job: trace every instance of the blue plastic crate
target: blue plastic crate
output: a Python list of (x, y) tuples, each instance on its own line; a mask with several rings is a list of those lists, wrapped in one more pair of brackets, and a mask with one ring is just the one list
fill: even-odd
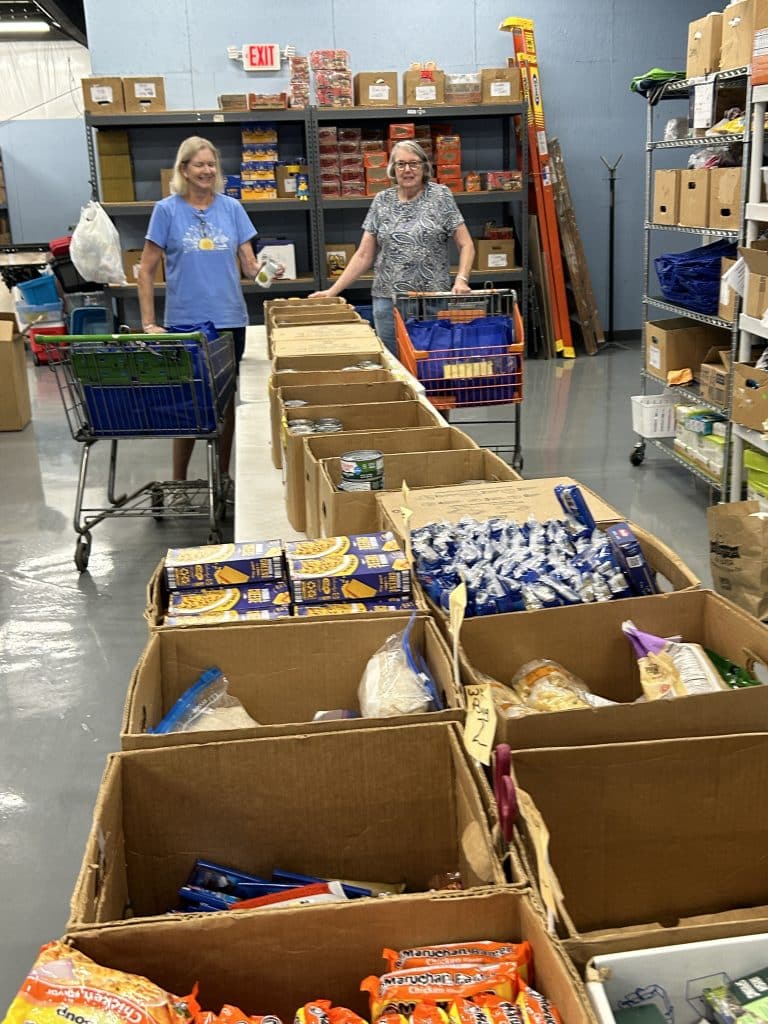
[(16, 285), (23, 296), (25, 304), (34, 306), (57, 302), (59, 298), (55, 278), (51, 275), (41, 275), (36, 278), (20, 282)]

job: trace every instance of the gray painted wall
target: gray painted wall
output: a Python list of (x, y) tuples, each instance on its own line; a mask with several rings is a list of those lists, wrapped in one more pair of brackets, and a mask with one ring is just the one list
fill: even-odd
[[(164, 74), (169, 108), (213, 107), (218, 93), (284, 84), (286, 77), (248, 76), (226, 55), (227, 46), (260, 41), (292, 43), (301, 54), (315, 47), (343, 47), (350, 51), (354, 70), (403, 69), (412, 61), (434, 59), (448, 72), (503, 65), (512, 51), (510, 35), (496, 30), (504, 17), (517, 14), (535, 19), (548, 133), (560, 139), (597, 299), (605, 318), (607, 303), (608, 182), (600, 154), (613, 161), (623, 152), (617, 185), (616, 328), (629, 329), (638, 326), (640, 314), (645, 118), (645, 102), (628, 90), (629, 79), (653, 66), (683, 68), (688, 22), (711, 8), (707, 0), (575, 0), (567, 6), (560, 0), (541, 0), (518, 6), (506, 0), (393, 0), (380, 7), (355, 0), (296, 0), (255, 6), (246, 0), (230, 0), (223, 8), (204, 0), (136, 0), (128, 6), (120, 0), (85, 0), (93, 74)], [(61, 178), (53, 161), (41, 158), (49, 188), (41, 190), (43, 199)], [(42, 219), (46, 208), (39, 192), (31, 201)], [(60, 208), (70, 200), (50, 208), (51, 222), (60, 223)], [(71, 146), (85, 151), (74, 132)]]

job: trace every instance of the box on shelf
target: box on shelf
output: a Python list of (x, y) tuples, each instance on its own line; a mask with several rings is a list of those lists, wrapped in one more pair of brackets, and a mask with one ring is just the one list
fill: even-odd
[(16, 332), (16, 323), (14, 314), (10, 312), (0, 312), (0, 431), (20, 431), (30, 422), (31, 416), (30, 394), (27, 377), (24, 338)]
[(722, 330), (713, 326), (695, 322), (684, 317), (679, 317), (656, 321), (648, 321), (645, 326), (646, 357), (645, 368), (648, 373), (666, 383), (668, 372), (689, 368), (696, 379), (699, 375), (702, 362), (712, 347), (721, 347), (724, 336)]
[(747, 267), (747, 283), (743, 309), (747, 315), (758, 319), (762, 318), (768, 308), (768, 240), (759, 240), (752, 243), (751, 247), (739, 247), (738, 253), (745, 260)]
[(681, 170), (677, 169), (671, 170), (657, 170), (654, 174), (653, 223), (677, 225), (680, 213)]
[(462, 483), (470, 480), (505, 481), (520, 480), (519, 475), (505, 462), (491, 451), (477, 449), (384, 454), (384, 479), (381, 491), (366, 490), (346, 492), (338, 489), (342, 478), (339, 457), (320, 461), (319, 483), (317, 499), (320, 522), (319, 535), (328, 537), (340, 534), (363, 533), (378, 529), (379, 517), (377, 495), (385, 491), (400, 491), (404, 481), (411, 490), (423, 487), (429, 488)]
[(757, 0), (737, 0), (728, 5), (723, 13), (719, 70), (723, 71), (749, 65), (752, 58)]
[[(357, 450), (376, 450), (385, 455), (401, 453), (418, 453), (477, 449), (477, 443), (457, 427), (423, 426), (394, 431), (390, 429), (368, 430), (363, 425), (359, 431), (337, 435), (311, 435), (304, 439), (305, 506), (306, 530), (309, 536), (319, 536), (321, 529), (321, 519), (319, 497), (321, 464), (324, 459), (337, 458), (346, 452)], [(379, 515), (377, 511), (375, 529), (379, 529)]]
[(682, 698), (635, 703), (643, 695), (636, 654), (621, 625), (628, 618), (640, 629), (659, 636), (681, 635), (686, 642), (697, 643), (745, 667), (751, 656), (768, 663), (768, 629), (753, 616), (711, 591), (689, 590), (649, 597), (622, 599), (601, 604), (467, 618), (461, 630), (461, 661), (464, 683), (480, 682), (484, 674), (506, 684), (524, 664), (544, 656), (558, 662), (582, 680), (594, 694), (616, 702), (615, 706), (532, 714), (519, 718), (498, 717), (496, 742), (507, 742), (515, 749), (637, 742), (687, 736), (711, 736), (752, 731), (768, 710), (768, 687), (756, 686)]
[(171, 183), (174, 173), (174, 168), (162, 168), (160, 172), (161, 192), (161, 198), (169, 197), (172, 193), (171, 188)]
[(422, 71), (410, 69), (403, 73), (403, 104), (407, 106), (414, 105), (444, 105), (445, 76), (443, 71), (436, 69), (429, 71)]
[(164, 80), (162, 76), (142, 76), (138, 77), (124, 77), (122, 81), (124, 95), (125, 109), (126, 113), (158, 113), (166, 110)]
[(398, 76), (397, 72), (360, 72), (354, 75), (354, 101), (356, 106), (369, 107), (383, 106), (388, 107), (398, 106)]
[(411, 896), (407, 902), (387, 898), (316, 907), (254, 911), (166, 918), (146, 923), (127, 922), (110, 927), (82, 930), (67, 936), (74, 946), (97, 962), (147, 977), (171, 993), (188, 991), (190, 964), (196, 965), (195, 980), (200, 981), (199, 1002), (206, 1007), (236, 1004), (252, 1012), (276, 1014), (280, 1020), (292, 1020), (298, 1007), (322, 994), (368, 1019), (370, 1013), (369, 998), (360, 991), (360, 980), (385, 970), (381, 949), (485, 939), (507, 942), (527, 940), (532, 946), (536, 970), (536, 986), (556, 1007), (564, 1024), (595, 1024), (582, 983), (563, 951), (562, 944), (548, 933), (541, 913), (528, 894), (512, 888), (486, 888), (469, 892), (436, 892)]
[[(133, 250), (125, 250), (123, 253), (123, 265), (126, 277), (129, 283), (134, 284), (138, 284), (138, 272), (143, 250), (139, 249)], [(158, 261), (153, 280), (156, 283), (162, 283), (164, 279), (163, 259)]]
[[(112, 754), (108, 760), (81, 869), (71, 903), (70, 930), (129, 918), (127, 928), (148, 917), (165, 917), (198, 856), (270, 878), (273, 868), (293, 869), (321, 877), (404, 883), (408, 892), (424, 892), (435, 874), (459, 870), (465, 887), (503, 883), (504, 877), (490, 833), (481, 792), (488, 785), (465, 753), (457, 723), (403, 725), (396, 733), (389, 727), (169, 747)], [(260, 627), (232, 626), (233, 637)], [(388, 897), (388, 902), (409, 904), (410, 895)], [(403, 842), (417, 827), (420, 842)], [(283, 623), (268, 628), (282, 632)], [(312, 841), (296, 843), (304, 835)]]
[(506, 270), (516, 268), (514, 241), (475, 239), (475, 256), (473, 268), (480, 271)]
[(326, 277), (333, 278), (339, 277), (346, 268), (350, 259), (356, 250), (356, 245), (351, 243), (330, 244), (326, 243), (325, 247), (326, 263)]
[(129, 153), (119, 154), (105, 154), (99, 153), (99, 167), (101, 178), (114, 179), (120, 178), (133, 181), (133, 165), (131, 157)]
[(125, 112), (122, 78), (118, 77), (89, 77), (81, 80), (85, 109), (88, 113), (101, 114), (112, 114)]
[(733, 382), (731, 418), (736, 424), (761, 432), (768, 431), (768, 373), (743, 363), (734, 363), (733, 368)]
[(686, 78), (693, 78), (707, 75), (718, 69), (720, 65), (720, 55), (722, 36), (723, 15), (719, 12), (712, 12), (704, 17), (689, 23), (686, 70)]
[(698, 376), (702, 398), (722, 407), (726, 407), (728, 395), (728, 381), (730, 373), (730, 348), (711, 348), (704, 358), (699, 370)]
[(124, 178), (102, 178), (100, 188), (102, 202), (112, 203), (135, 202), (135, 190), (133, 180), (129, 178)]
[(708, 227), (711, 174), (711, 170), (681, 170), (680, 178), (679, 224), (683, 226), (696, 227)]
[(735, 265), (736, 261), (726, 258), (721, 258), (721, 284), (720, 289), (718, 311), (717, 315), (722, 319), (733, 322), (735, 320), (739, 299), (739, 294), (722, 279), (728, 270)]
[(739, 227), (741, 215), (742, 167), (724, 167), (710, 169), (710, 197), (709, 201), (708, 226), (714, 229), (723, 230), (732, 230)]
[(518, 68), (485, 68), (480, 71), (481, 76), (482, 104), (492, 104), (519, 103), (521, 96), (521, 85), (520, 72)]
[[(359, 710), (358, 687), (368, 661), (390, 636), (406, 629), (411, 613), (372, 614), (316, 620), (291, 618), (272, 623), (240, 625), (184, 626), (181, 639), (178, 629), (161, 627), (152, 632), (131, 678), (121, 725), (121, 743), (123, 751), (275, 736), (291, 736), (323, 732), (462, 719), (462, 695), (455, 687), (450, 653), (435, 624), (421, 611), (413, 625), (413, 647), (423, 655), (445, 701), (447, 711), (380, 719), (351, 719), (313, 722), (316, 712), (337, 709)], [(179, 698), (213, 664), (222, 671), (228, 680), (230, 693), (238, 699), (258, 725), (246, 728), (178, 732), (161, 735), (147, 734), (146, 729), (156, 726)]]
[(302, 174), (306, 175), (310, 172), (308, 166), (304, 164), (289, 164), (287, 165), (278, 165), (275, 169), (275, 174), (277, 185), (277, 193), (280, 198), (296, 198), (297, 184), (297, 175)]

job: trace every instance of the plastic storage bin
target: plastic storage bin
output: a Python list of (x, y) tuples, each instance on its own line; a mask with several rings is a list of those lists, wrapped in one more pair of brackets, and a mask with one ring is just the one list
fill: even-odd
[(56, 323), (63, 319), (63, 301), (59, 301), (37, 305), (28, 305), (21, 303), (16, 304), (16, 315), (21, 329), (37, 325)]
[(70, 332), (74, 335), (100, 335), (112, 333), (114, 326), (111, 315), (106, 308), (97, 306), (85, 306), (74, 309), (70, 315)]
[(28, 332), (28, 338), (35, 366), (58, 360), (61, 356), (62, 348), (56, 348), (46, 343), (47, 337), (66, 334), (65, 325), (56, 325), (30, 328)]
[(641, 396), (631, 396), (632, 410), (632, 427), (634, 432), (645, 438), (662, 437), (671, 437), (675, 435), (675, 399), (667, 395)]
[(59, 301), (55, 278), (47, 273), (25, 281), (20, 281), (17, 286), (26, 304), (34, 306), (50, 304)]
[(81, 276), (68, 256), (55, 258), (51, 262), (51, 268), (63, 292), (67, 293), (74, 292), (99, 291), (104, 289), (103, 284), (87, 281)]

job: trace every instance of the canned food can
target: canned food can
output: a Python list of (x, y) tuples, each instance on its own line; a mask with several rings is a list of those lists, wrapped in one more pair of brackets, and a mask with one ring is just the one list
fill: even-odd
[(384, 470), (384, 457), (382, 452), (378, 450), (356, 450), (341, 454), (340, 459), (340, 466), (343, 481), (373, 481), (382, 479)]
[(320, 417), (315, 421), (318, 425), (327, 426), (338, 426), (340, 429), (342, 426), (342, 421), (335, 417)]
[(317, 433), (322, 433), (329, 434), (342, 432), (344, 428), (341, 423), (320, 423), (319, 420), (316, 424), (315, 429)]
[(273, 282), (277, 273), (282, 265), (271, 257), (267, 257), (260, 268), (255, 278), (255, 282), (263, 288), (268, 288)]
[(370, 492), (383, 490), (383, 477), (367, 480), (356, 480), (342, 479), (338, 486), (339, 490), (345, 492)]
[(381, 369), (381, 365), (371, 360), (361, 360), (357, 365), (357, 369)]
[(283, 402), (285, 409), (290, 409), (303, 407), (308, 405), (307, 401), (299, 399), (294, 399), (292, 400), (287, 400)]
[(288, 428), (288, 433), (294, 436), (301, 435), (309, 435), (319, 432), (315, 424), (310, 422), (297, 422), (293, 421)]

